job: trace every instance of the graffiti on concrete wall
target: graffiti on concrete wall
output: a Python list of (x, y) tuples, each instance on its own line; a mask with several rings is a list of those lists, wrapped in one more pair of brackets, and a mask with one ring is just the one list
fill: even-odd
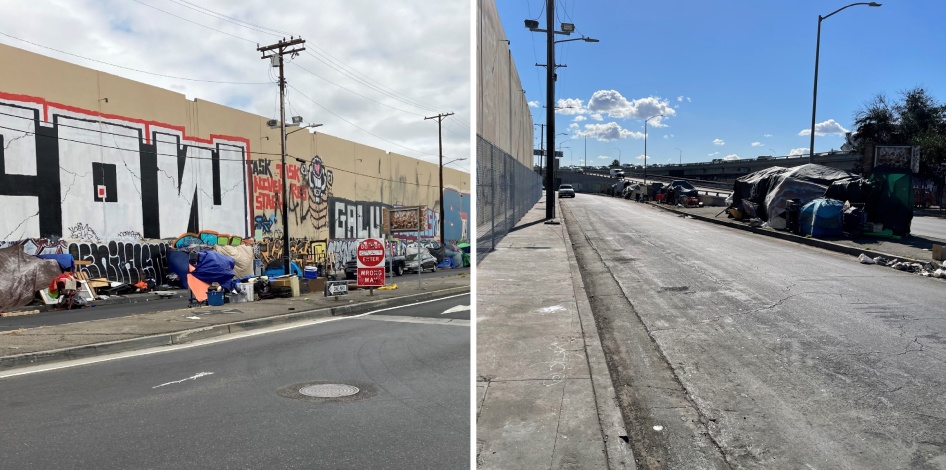
[[(290, 240), (290, 252), (293, 260), (301, 260), (305, 265), (318, 264), (329, 264), (332, 255), (327, 250), (328, 242), (324, 240), (312, 240), (300, 238)], [(265, 264), (282, 259), (284, 256), (283, 242), (282, 238), (265, 238), (256, 242), (257, 251), (255, 255)]]
[(151, 244), (114, 241), (104, 243), (78, 242), (69, 243), (67, 252), (79, 261), (87, 261), (91, 263), (77, 268), (89, 274), (89, 278), (106, 278), (112, 281), (134, 284), (147, 279), (154, 279), (159, 283), (163, 283), (167, 274), (167, 257), (168, 245), (164, 243)]
[[(315, 155), (311, 161), (299, 164), (287, 163), (286, 177), (288, 184), (287, 203), (290, 225), (290, 230), (300, 230), (306, 235), (318, 234), (329, 226), (328, 208), (334, 180), (333, 171), (327, 167), (321, 157)], [(253, 160), (251, 169), (254, 188), (254, 228), (255, 238), (260, 239), (271, 235), (274, 229), (282, 225), (282, 218), (277, 218), (276, 213), (282, 210), (282, 164), (266, 158)]]
[(334, 198), (330, 201), (329, 222), (330, 229), (329, 234), (332, 239), (380, 238), (385, 232), (384, 215), (385, 205), (370, 201), (352, 201), (340, 198)]
[(193, 245), (226, 245), (237, 246), (243, 244), (244, 240), (243, 237), (237, 235), (223, 234), (209, 230), (204, 230), (197, 233), (183, 233), (169, 244), (175, 248), (181, 248)]
[(41, 98), (0, 93), (0, 203), (5, 209), (5, 216), (0, 221), (0, 240), (51, 237), (71, 237), (92, 240), (108, 240), (138, 234), (140, 238), (168, 238), (183, 231), (196, 232), (207, 225), (232, 233), (247, 233), (249, 219), (246, 168), (249, 152), (249, 141), (241, 137), (213, 135), (206, 139), (187, 136), (183, 127), (107, 114), (49, 102)]
[(29, 255), (48, 254), (61, 254), (68, 253), (68, 243), (61, 239), (33, 238), (14, 241), (4, 241), (0, 242), (0, 248), (6, 248), (12, 246), (16, 246), (21, 247), (24, 252)]

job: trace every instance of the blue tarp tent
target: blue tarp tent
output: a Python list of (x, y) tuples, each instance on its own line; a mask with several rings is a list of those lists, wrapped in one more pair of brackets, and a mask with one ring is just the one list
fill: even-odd
[(195, 271), (191, 272), (196, 278), (209, 284), (217, 282), (226, 290), (232, 290), (234, 286), (234, 270), (235, 262), (233, 258), (216, 252), (208, 250), (191, 253), (174, 250), (168, 252), (167, 258), (170, 271), (178, 275), (184, 288), (188, 287), (186, 282), (191, 256), (196, 257)]
[(799, 217), (800, 235), (809, 235), (815, 238), (820, 238), (841, 236), (843, 232), (842, 229), (844, 203), (838, 200), (823, 198), (818, 198), (804, 205), (801, 209)]

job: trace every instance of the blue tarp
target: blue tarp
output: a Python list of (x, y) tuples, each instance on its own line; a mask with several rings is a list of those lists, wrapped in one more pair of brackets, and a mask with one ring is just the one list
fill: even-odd
[[(218, 282), (223, 288), (229, 291), (233, 289), (235, 283), (233, 279), (235, 262), (233, 258), (210, 250), (193, 253), (196, 258), (195, 270), (191, 272), (196, 278), (208, 283)], [(189, 261), (192, 254), (184, 251), (171, 250), (167, 253), (168, 269), (179, 276), (182, 288), (187, 288), (187, 278)]]
[(799, 217), (800, 235), (809, 235), (815, 238), (836, 237), (841, 236), (843, 232), (843, 213), (844, 203), (838, 200), (823, 198), (818, 198), (804, 205), (801, 210)]
[(60, 267), (64, 271), (72, 271), (74, 266), (74, 258), (72, 254), (40, 254), (36, 256), (43, 259), (48, 259), (57, 261)]
[(202, 281), (209, 283), (217, 282), (225, 289), (230, 292), (234, 287), (234, 272), (235, 260), (229, 256), (223, 255), (214, 251), (200, 251), (195, 269), (191, 274)]

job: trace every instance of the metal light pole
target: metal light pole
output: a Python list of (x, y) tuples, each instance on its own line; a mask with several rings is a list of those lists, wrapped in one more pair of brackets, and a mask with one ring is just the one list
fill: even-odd
[(813, 98), (810, 137), (809, 162), (810, 164), (813, 158), (814, 152), (815, 128), (816, 124), (816, 111), (818, 78), (820, 51), (820, 34), (822, 21), (843, 10), (850, 7), (860, 5), (866, 5), (872, 7), (880, 7), (882, 4), (875, 2), (858, 2), (843, 7), (825, 16), (819, 15), (818, 20), (816, 47), (816, 53), (814, 75)]
[(619, 169), (622, 165), (622, 157), (621, 150), (617, 148), (613, 148), (613, 149), (618, 151), (619, 153), (619, 160), (618, 158), (619, 164)]
[(682, 165), (682, 150), (678, 148), (674, 148), (679, 151), (679, 164)]
[(555, 127), (555, 90), (556, 70), (554, 44), (561, 42), (580, 40), (587, 42), (598, 42), (598, 40), (585, 37), (559, 41), (554, 40), (555, 34), (570, 35), (574, 30), (574, 24), (562, 23), (562, 31), (554, 31), (554, 25), (555, 13), (554, 0), (546, 0), (547, 25), (545, 30), (539, 29), (537, 20), (525, 20), (525, 27), (534, 32), (546, 32), (547, 46), (546, 80), (547, 86), (546, 125), (548, 129), (548, 139), (546, 147), (551, 152), (546, 157), (547, 172), (546, 179), (546, 223), (553, 223), (555, 216), (554, 177), (554, 169)]
[(663, 117), (663, 114), (658, 114), (645, 119), (644, 148), (644, 182), (645, 190), (646, 192), (647, 178), (647, 127), (649, 120), (658, 117)]

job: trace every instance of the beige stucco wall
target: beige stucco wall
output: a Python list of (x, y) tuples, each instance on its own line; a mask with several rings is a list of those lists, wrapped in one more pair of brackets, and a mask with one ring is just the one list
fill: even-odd
[[(282, 232), (279, 196), (281, 192), (279, 131), (268, 128), (265, 117), (166, 90), (0, 44), (0, 63), (6, 64), (0, 80), (0, 133), (3, 137), (5, 170), (0, 172), (0, 203), (10, 208), (0, 220), (0, 242), (39, 238), (90, 239), (94, 241), (173, 239), (191, 229), (215, 231), (265, 243), (277, 242)], [(292, 239), (316, 240), (325, 245), (345, 239), (389, 234), (380, 222), (386, 209), (397, 206), (424, 206), (427, 210), (428, 230), (403, 237), (438, 238), (440, 201), (437, 165), (337, 138), (317, 128), (315, 135), (303, 130), (288, 136), (287, 147), (290, 184), (290, 234)], [(469, 240), (470, 174), (445, 167), (444, 171), (446, 239)], [(156, 149), (156, 172), (150, 169), (149, 145)], [(173, 154), (187, 150), (183, 171)], [(99, 185), (113, 201), (95, 199)], [(92, 178), (117, 176), (101, 185)]]
[(533, 122), (515, 64), (510, 55), (506, 36), (496, 8), (494, 0), (478, 0), (477, 49), (477, 134), (507, 152), (528, 168), (532, 167)]

